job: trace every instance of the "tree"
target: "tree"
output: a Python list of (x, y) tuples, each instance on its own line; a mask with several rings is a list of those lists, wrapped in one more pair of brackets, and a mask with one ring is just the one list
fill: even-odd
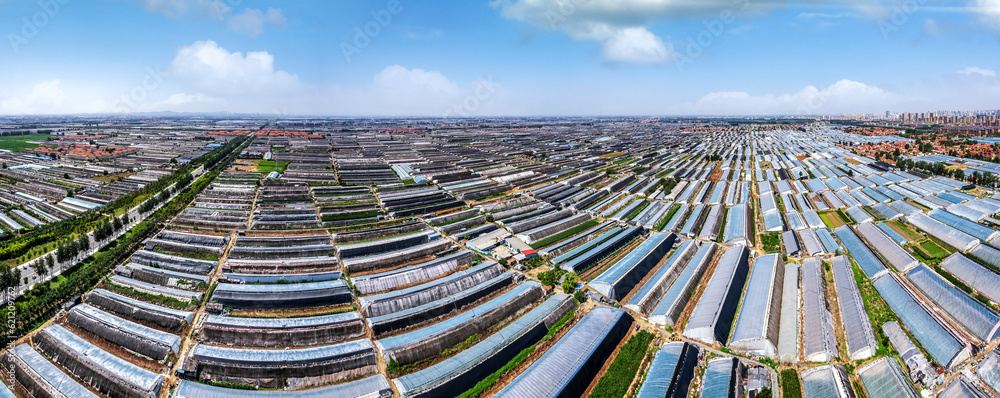
[(574, 292), (578, 281), (578, 276), (574, 273), (569, 273), (565, 275), (563, 280), (562, 287), (563, 291), (568, 294)]
[(554, 286), (556, 282), (557, 278), (556, 270), (552, 270), (548, 271), (542, 272), (538, 274), (539, 281), (544, 285), (549, 286)]
[(964, 180), (965, 176), (964, 171), (960, 169), (956, 169), (954, 172), (954, 178), (955, 178), (961, 181)]
[(78, 252), (85, 251), (90, 248), (90, 239), (88, 236), (84, 234), (85, 235), (81, 235), (77, 242)]
[(75, 194), (73, 189), (68, 189), (66, 195), (68, 197), (74, 197), (74, 193)]

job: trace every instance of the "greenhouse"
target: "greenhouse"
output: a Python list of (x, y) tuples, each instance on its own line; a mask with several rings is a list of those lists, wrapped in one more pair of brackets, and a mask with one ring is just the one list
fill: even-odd
[[(959, 253), (955, 253), (941, 262), (941, 267), (973, 289), (995, 302), (1000, 302), (1000, 275), (993, 271), (973, 261)], [(986, 245), (981, 245), (969, 253), (971, 254), (981, 247)]]
[(875, 220), (870, 214), (860, 207), (853, 207), (845, 210), (846, 214), (857, 223), (871, 222)]
[(561, 264), (560, 268), (569, 272), (581, 272), (588, 269), (611, 254), (625, 246), (634, 239), (640, 236), (643, 231), (642, 227), (635, 226), (613, 236), (608, 239), (571, 259)]
[(703, 377), (703, 384), (701, 396), (707, 398), (734, 398), (743, 397), (743, 367), (738, 359), (730, 357), (725, 357), (721, 358), (716, 358), (709, 361)]
[(375, 317), (423, 305), (470, 288), (497, 277), (505, 273), (504, 268), (496, 262), (486, 262), (464, 270), (456, 272), (446, 277), (403, 289), (369, 296), (359, 297), (358, 301), (366, 316)]
[(380, 339), (374, 343), (384, 358), (390, 358), (400, 364), (407, 364), (421, 361), (430, 358), (455, 345), (464, 341), (469, 337), (483, 332), (506, 319), (530, 307), (544, 295), (540, 282), (528, 281), (490, 300), (471, 309), (429, 326), (402, 334)]
[(749, 251), (745, 246), (736, 246), (726, 250), (720, 259), (711, 278), (708, 282), (685, 327), (684, 336), (710, 344), (717, 342), (721, 343), (727, 341), (736, 312), (739, 305), (740, 295), (749, 273), (749, 265), (748, 261)]
[(988, 307), (951, 284), (925, 265), (922, 264), (905, 273), (906, 278), (929, 299), (935, 303), (937, 308), (959, 323), (974, 336), (984, 343), (989, 343), (1000, 335), (1000, 315), (998, 315)]
[(356, 398), (389, 398), (393, 395), (392, 390), (384, 375), (376, 375), (344, 383), (312, 389), (296, 391), (278, 390), (249, 390), (218, 387), (191, 381), (182, 380), (171, 398), (314, 398), (333, 397)]
[(867, 396), (872, 397), (894, 397), (919, 398), (916, 392), (907, 380), (897, 361), (891, 357), (882, 357), (875, 361), (864, 366), (857, 372)]
[(636, 285), (643, 280), (650, 271), (655, 268), (672, 248), (678, 237), (671, 233), (661, 232), (652, 234), (642, 243), (608, 268), (588, 284), (594, 290), (613, 300), (620, 300), (630, 293)]
[(832, 316), (828, 308), (825, 287), (823, 283), (823, 268), (821, 262), (815, 258), (805, 259), (802, 268), (802, 288), (803, 310), (802, 322), (803, 338), (803, 353), (805, 361), (814, 362), (830, 362), (837, 354), (836, 335)]
[[(791, 363), (797, 362), (798, 352), (799, 313), (798, 292), (799, 270), (799, 266), (793, 263), (785, 265), (781, 301), (781, 314), (779, 331), (778, 335), (777, 358), (778, 362)], [(807, 260), (815, 260), (811, 258)]]
[(751, 245), (750, 228), (750, 222), (747, 205), (746, 203), (741, 203), (730, 208), (727, 214), (723, 236), (723, 243), (730, 245), (736, 245), (741, 244), (745, 246)]
[(366, 295), (392, 289), (401, 286), (422, 282), (455, 270), (459, 267), (471, 263), (475, 258), (475, 253), (471, 251), (459, 251), (459, 252), (443, 257), (391, 271), (381, 273), (355, 277), (351, 278), (352, 283), (360, 294)]
[(875, 254), (871, 252), (868, 246), (858, 238), (850, 226), (845, 225), (834, 230), (840, 240), (844, 245), (848, 253), (854, 261), (869, 278), (873, 278), (885, 269), (885, 267)]
[(179, 332), (193, 321), (194, 313), (163, 307), (137, 300), (102, 289), (95, 289), (83, 295), (83, 302), (134, 321), (145, 323), (169, 330)]
[(690, 240), (684, 242), (666, 259), (664, 263), (632, 297), (624, 307), (642, 314), (648, 314), (675, 280), (698, 250), (698, 241)]
[(830, 261), (836, 289), (841, 320), (843, 324), (848, 352), (851, 360), (865, 359), (874, 355), (878, 347), (871, 324), (864, 306), (861, 294), (856, 284), (851, 264), (846, 256), (837, 256)]
[(32, 339), (39, 351), (55, 362), (59, 364), (103, 394), (116, 397), (149, 398), (156, 397), (163, 383), (163, 376), (149, 371), (111, 354), (56, 324), (53, 324), (39, 331)]
[(649, 321), (654, 324), (674, 326), (677, 320), (689, 302), (694, 288), (698, 284), (711, 262), (716, 251), (717, 245), (710, 242), (702, 245), (690, 260), (686, 262), (679, 274), (670, 285), (670, 286), (649, 313)]
[(667, 342), (659, 349), (649, 367), (648, 373), (637, 394), (636, 398), (687, 398), (691, 382), (694, 376), (694, 372), (699, 360), (699, 349), (694, 345), (684, 342)]
[(980, 243), (978, 239), (965, 233), (960, 230), (940, 222), (932, 218), (922, 214), (915, 214), (907, 217), (907, 221), (918, 228), (939, 239), (945, 243), (963, 252), (968, 251)]
[(936, 375), (936, 369), (927, 359), (921, 351), (910, 339), (895, 320), (883, 324), (882, 329), (890, 344), (894, 348), (909, 370), (910, 379), (914, 382), (927, 384), (933, 381)]
[(961, 341), (933, 317), (905, 290), (895, 278), (895, 274), (887, 273), (873, 280), (872, 284), (904, 325), (937, 363), (946, 368), (951, 368), (968, 359), (971, 354), (965, 342)]
[(928, 216), (948, 226), (968, 234), (983, 241), (990, 242), (1000, 237), (1000, 231), (996, 230), (961, 217), (952, 213), (950, 208), (948, 212), (940, 209), (936, 209), (927, 213)]
[(745, 291), (736, 323), (728, 346), (733, 349), (757, 355), (773, 358), (777, 355), (778, 335), (780, 327), (784, 273), (785, 265), (779, 254), (769, 254), (757, 258), (754, 262)]
[(425, 397), (452, 396), (457, 391), (466, 391), (493, 372), (499, 369), (523, 349), (540, 341), (555, 322), (574, 309), (575, 303), (571, 296), (563, 294), (557, 294), (550, 297), (541, 304), (494, 334), (457, 354), (422, 370), (399, 377), (393, 381), (401, 397)]
[(102, 311), (87, 304), (80, 304), (73, 307), (66, 318), (71, 323), (125, 349), (158, 361), (164, 361), (171, 352), (175, 355), (179, 354), (181, 340), (179, 336), (141, 325)]
[(520, 279), (520, 275), (512, 271), (508, 271), (498, 276), (468, 288), (442, 298), (417, 306), (379, 316), (371, 316), (367, 318), (367, 324), (375, 335), (381, 335), (427, 323), (432, 322), (453, 312), (461, 310), (485, 298), (502, 291), (514, 284)]
[(897, 270), (902, 272), (907, 271), (911, 268), (921, 263), (891, 239), (872, 223), (863, 223), (856, 226), (857, 232), (868, 242), (868, 246), (875, 249), (887, 263)]
[(938, 396), (940, 398), (990, 398), (990, 395), (982, 391), (969, 379), (965, 375), (961, 375), (953, 380)]
[(632, 324), (631, 316), (623, 310), (602, 306), (597, 306), (581, 319), (539, 358), (499, 392), (497, 396), (526, 397), (540, 398), (547, 397), (582, 396), (605, 362), (627, 333)]
[(6, 351), (5, 358), (8, 367), (7, 372), (13, 373), (14, 381), (33, 396), (42, 397), (91, 398), (97, 398), (98, 396), (76, 381), (42, 356), (27, 343), (22, 343)]
[(317, 347), (279, 350), (234, 348), (197, 344), (189, 350), (191, 365), (195, 367), (201, 378), (213, 381), (249, 384), (263, 388), (298, 389), (371, 374), (377, 371), (377, 361), (374, 347), (370, 340), (362, 339), (337, 344)]
[(975, 370), (975, 373), (994, 394), (1000, 394), (1000, 355), (993, 351), (986, 354), (978, 366)]
[(845, 368), (840, 365), (825, 365), (801, 372), (802, 391), (805, 398), (854, 398), (855, 395), (851, 387), (851, 382)]
[(249, 347), (297, 347), (330, 344), (358, 337), (364, 334), (364, 323), (359, 313), (355, 311), (335, 314), (292, 318), (246, 318), (211, 315), (206, 316), (200, 326), (199, 333), (202, 341), (213, 344)]
[(350, 303), (353, 298), (353, 294), (345, 282), (341, 280), (291, 284), (262, 285), (256, 284), (234, 284), (224, 283), (217, 285), (211, 298), (212, 302), (220, 303), (228, 307), (239, 308), (264, 308), (269, 309), (337, 305)]

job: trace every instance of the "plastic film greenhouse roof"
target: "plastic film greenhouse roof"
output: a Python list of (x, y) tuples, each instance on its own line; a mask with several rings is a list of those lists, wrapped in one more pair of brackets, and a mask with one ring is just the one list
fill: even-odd
[(273, 329), (278, 330), (287, 329), (317, 327), (340, 324), (355, 321), (361, 321), (361, 316), (357, 311), (343, 313), (308, 317), (286, 318), (258, 318), (226, 317), (214, 315), (208, 315), (204, 323), (219, 326), (233, 328), (266, 329)]
[(798, 290), (799, 268), (796, 264), (786, 264), (782, 290), (780, 323), (778, 339), (777, 356), (779, 361), (786, 362), (795, 362), (797, 358), (798, 336)]
[(428, 390), (463, 374), (471, 367), (481, 363), (489, 358), (541, 323), (547, 317), (563, 305), (566, 301), (572, 300), (571, 296), (563, 294), (555, 294), (541, 304), (491, 336), (453, 356), (422, 370), (402, 376), (394, 380), (402, 395), (406, 396)]
[(682, 268), (686, 266), (688, 262), (695, 254), (698, 250), (698, 241), (694, 240), (688, 240), (681, 243), (677, 249), (671, 254), (660, 268), (650, 277), (646, 283), (639, 288), (626, 305), (639, 307), (644, 302), (660, 298), (650, 297), (654, 290), (661, 289), (666, 289), (670, 284), (675, 282), (676, 279), (672, 280), (666, 277), (678, 274)]
[[(646, 378), (637, 394), (637, 398), (660, 398), (667, 397), (675, 384), (682, 384), (690, 380), (679, 380), (685, 376), (681, 374), (683, 370), (686, 351), (698, 351), (684, 342), (667, 342), (657, 352), (649, 368)], [(686, 391), (675, 391), (672, 396), (686, 395)]]
[(185, 319), (189, 323), (193, 322), (194, 313), (192, 312), (177, 310), (148, 303), (117, 294), (103, 289), (96, 289), (91, 292), (110, 297), (118, 301), (124, 302), (135, 307), (138, 307), (153, 312), (173, 315), (177, 317)]
[(194, 347), (191, 355), (197, 360), (209, 360), (233, 364), (256, 365), (311, 363), (337, 358), (365, 351), (369, 351), (374, 349), (372, 342), (366, 338), (353, 341), (318, 347), (278, 350), (251, 349), (211, 346), (204, 344), (199, 344)]
[(995, 394), (1000, 393), (1000, 356), (994, 351), (990, 351), (984, 358), (975, 371), (976, 375), (982, 380), (984, 384), (990, 388)]
[(620, 279), (641, 261), (652, 253), (654, 249), (663, 244), (669, 240), (675, 239), (674, 234), (663, 232), (651, 234), (650, 237), (594, 279), (591, 283), (602, 283), (612, 285)]
[(874, 248), (879, 252), (889, 265), (899, 271), (905, 271), (919, 264), (919, 261), (888, 237), (877, 227), (871, 223), (864, 223), (857, 225), (857, 232)]
[(875, 279), (871, 282), (889, 306), (915, 338), (937, 363), (945, 367), (951, 367), (965, 350), (964, 345), (949, 332), (906, 292), (892, 274), (884, 274), (880, 277)]
[[(709, 361), (704, 376), (703, 387), (701, 396), (706, 398), (729, 397), (733, 396), (735, 367), (737, 366), (737, 361), (735, 358), (727, 357), (725, 358), (717, 358)], [(742, 385), (734, 387), (742, 390)]]
[(47, 360), (27, 343), (23, 343), (13, 348), (14, 353), (34, 372), (58, 391), (68, 397), (79, 398), (97, 398), (98, 396), (92, 393), (82, 385), (78, 383), (71, 377)]
[(971, 382), (965, 375), (961, 375), (953, 380), (938, 396), (938, 398), (988, 398), (991, 396), (982, 391)]
[(885, 269), (885, 267), (869, 248), (861, 241), (850, 227), (845, 225), (834, 230), (840, 240), (844, 245), (847, 251), (854, 260), (869, 278), (872, 278)]
[(1000, 231), (993, 229), (961, 217), (950, 212), (939, 209), (928, 212), (928, 216), (940, 222), (956, 229), (984, 241), (990, 241), (1000, 236)]
[(378, 340), (377, 345), (384, 351), (396, 347), (403, 346), (447, 332), (497, 308), (505, 306), (516, 297), (534, 289), (542, 289), (541, 284), (536, 281), (528, 281), (482, 304), (444, 320), (426, 327), (409, 332)]
[(915, 214), (907, 217), (907, 221), (922, 230), (936, 237), (947, 244), (959, 250), (964, 252), (969, 250), (979, 243), (978, 239), (961, 231), (922, 214)]
[(724, 234), (723, 235), (723, 241), (728, 244), (749, 244), (747, 224), (747, 204), (740, 204), (732, 207), (728, 211)]
[(845, 369), (840, 365), (825, 365), (801, 372), (802, 386), (803, 393), (806, 398), (851, 398), (854, 396), (852, 392), (849, 379)]
[(956, 277), (970, 287), (996, 302), (1000, 302), (1000, 275), (975, 262), (959, 253), (955, 253), (942, 261), (941, 266), (944, 270)]
[(315, 398), (336, 397), (341, 398), (372, 397), (382, 396), (387, 392), (392, 392), (388, 382), (383, 375), (374, 375), (366, 378), (345, 383), (312, 389), (295, 391), (259, 391), (218, 387), (189, 381), (182, 381), (172, 397), (177, 398)]
[[(711, 278), (706, 286), (702, 295), (692, 313), (685, 328), (684, 335), (704, 341), (724, 340), (726, 336), (716, 337), (717, 324), (722, 317), (730, 317), (735, 313), (738, 302), (740, 292), (745, 282), (747, 271), (747, 259), (749, 252), (745, 246), (736, 246), (726, 250), (720, 259)], [(728, 325), (722, 325), (726, 327), (726, 335), (728, 335)]]
[(873, 354), (878, 345), (875, 339), (873, 329), (863, 304), (862, 298), (854, 277), (851, 265), (846, 256), (837, 256), (830, 261), (835, 283), (841, 315), (845, 333), (847, 346), (852, 359), (861, 359), (866, 358)]
[(716, 249), (716, 244), (711, 242), (702, 245), (673, 282), (655, 307), (650, 313), (651, 316), (663, 317), (666, 324), (673, 325), (677, 317), (690, 298), (692, 287), (698, 283), (700, 275), (705, 271)]
[[(769, 254), (757, 258), (752, 269), (740, 309), (739, 315), (733, 332), (730, 345), (734, 348), (738, 346), (747, 351), (760, 352), (766, 356), (773, 357), (776, 349), (780, 312), (784, 266), (780, 256), (776, 254)], [(770, 344), (763, 343), (750, 343), (749, 340), (765, 339), (770, 340)], [(763, 344), (762, 349), (750, 348), (750, 345), (757, 348), (758, 344)]]
[(604, 341), (622, 321), (623, 317), (629, 316), (625, 311), (599, 305), (593, 309), (577, 323), (545, 353), (496, 395), (500, 397), (533, 398), (560, 396), (574, 376), (580, 371), (590, 357), (595, 354)]
[(865, 366), (857, 372), (866, 392), (869, 397), (900, 397), (919, 398), (908, 381), (907, 381), (903, 372), (896, 360), (890, 357), (883, 357)]
[(109, 373), (122, 380), (141, 388), (146, 391), (154, 391), (162, 381), (163, 376), (139, 367), (105, 351), (58, 325), (54, 324), (47, 327), (40, 332), (52, 336), (55, 340), (69, 348), (79, 358), (87, 357), (91, 363), (97, 364)]
[(802, 280), (802, 311), (803, 349), (805, 360), (821, 362), (828, 361), (835, 356), (837, 349), (833, 321), (827, 305), (826, 292), (823, 282), (823, 270), (820, 261), (814, 257), (804, 260), (801, 270)]
[(180, 347), (180, 336), (168, 333), (141, 325), (108, 313), (86, 304), (80, 304), (73, 307), (72, 311), (78, 311), (84, 314), (88, 317), (95, 319), (106, 325), (125, 332), (128, 334), (156, 342), (161, 345), (171, 348), (176, 355)]
[(949, 283), (942, 277), (922, 264), (906, 273), (906, 277), (922, 292), (942, 309), (979, 339), (985, 342), (991, 342), (1000, 332), (1000, 317), (983, 304)]

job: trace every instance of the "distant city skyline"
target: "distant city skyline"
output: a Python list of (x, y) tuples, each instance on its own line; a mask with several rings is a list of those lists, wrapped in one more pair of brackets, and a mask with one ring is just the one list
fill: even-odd
[(478, 116), (671, 116), (820, 115), (987, 111), (1000, 108), (1000, 0), (927, 1), (923, 0), (879, 1), (846, 0), (800, 1), (711, 0), (684, 2), (661, 0), (495, 0), (416, 2), (407, 0), (270, 2), (250, 0), (44, 0), (0, 3), (0, 24), (7, 32), (0, 65), (0, 115), (181, 112), (337, 116), (473, 117)]

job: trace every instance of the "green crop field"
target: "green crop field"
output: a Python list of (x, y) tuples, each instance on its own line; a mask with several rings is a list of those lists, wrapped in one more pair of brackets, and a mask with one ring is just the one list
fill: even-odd
[(30, 134), (28, 135), (6, 136), (0, 137), (0, 149), (3, 149), (18, 152), (23, 152), (25, 149), (38, 147), (40, 145), (34, 144), (29, 144), (28, 141), (43, 141), (48, 139), (52, 135), (48, 134)]

